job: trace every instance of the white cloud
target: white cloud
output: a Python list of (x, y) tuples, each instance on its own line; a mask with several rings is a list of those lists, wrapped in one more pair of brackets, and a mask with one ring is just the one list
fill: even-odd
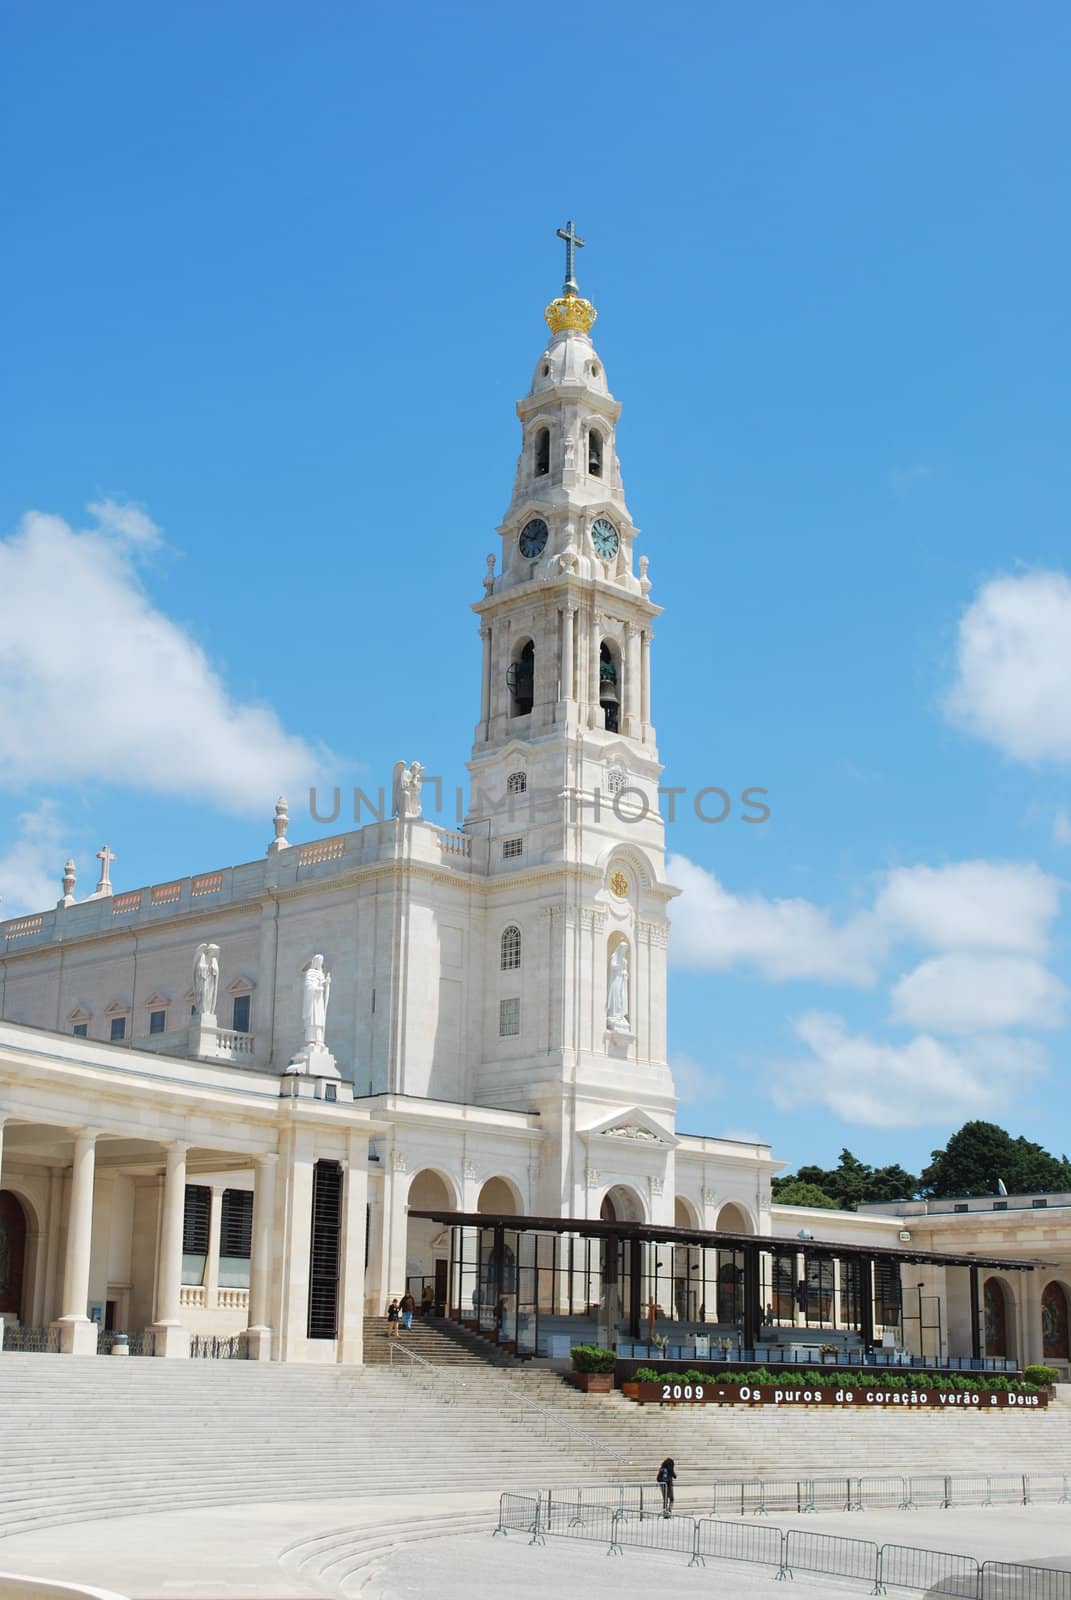
[(1047, 1057), (1036, 1041), (992, 1035), (951, 1045), (921, 1033), (902, 1046), (847, 1033), (843, 1018), (814, 1011), (794, 1020), (795, 1031), (810, 1053), (802, 1058), (782, 1063), (770, 1073), (770, 1095), (782, 1110), (822, 1103), (843, 1120), (884, 1127), (906, 1127), (955, 1122), (966, 1117), (990, 1116), (1021, 1100), (1025, 1081), (1044, 1073)]
[(0, 918), (6, 919), (25, 913), (41, 911), (58, 901), (62, 893), (62, 869), (68, 853), (64, 840), (62, 825), (54, 802), (46, 799), (33, 809), (17, 816), (15, 838), (0, 859)]
[(196, 642), (149, 601), (137, 577), (135, 558), (158, 539), (158, 531), (143, 509), (104, 500), (92, 507), (98, 526), (79, 532), (57, 517), (30, 511), (12, 536), (0, 542), (0, 784), (8, 786), (101, 779), (159, 793), (201, 798), (237, 814), (262, 812), (280, 791), (300, 791), (316, 778), (317, 759), (305, 741), (286, 732), (271, 708), (236, 703)]
[(1009, 955), (947, 954), (925, 962), (901, 979), (892, 989), (892, 1012), (894, 1020), (941, 1033), (964, 1034), (1023, 1026), (1055, 1028), (1063, 1026), (1069, 992), (1064, 984), (1037, 961)]
[(1059, 911), (1060, 883), (1031, 863), (997, 863), (977, 860), (933, 868), (926, 866), (896, 869), (888, 873), (876, 901), (876, 914), (889, 933), (940, 950), (1002, 950), (1037, 956), (1047, 949), (1050, 924)]
[(674, 908), (671, 950), (678, 965), (713, 971), (726, 971), (740, 964), (753, 964), (765, 977), (775, 980), (806, 978), (857, 985), (871, 985), (883, 941), (872, 919), (863, 914), (838, 927), (828, 911), (804, 899), (772, 900), (757, 894), (742, 896), (727, 890), (715, 875), (681, 855), (673, 855), (667, 863), (668, 878), (684, 891)]
[(670, 1057), (669, 1065), (677, 1093), (681, 1100), (693, 1103), (698, 1103), (723, 1095), (727, 1086), (725, 1076), (709, 1070), (686, 1053), (676, 1053)]
[(1015, 759), (1030, 762), (1071, 761), (1071, 580), (1063, 572), (1041, 571), (1023, 576), (998, 578), (985, 585), (960, 619), (957, 655), (957, 677), (945, 700), (946, 715)]

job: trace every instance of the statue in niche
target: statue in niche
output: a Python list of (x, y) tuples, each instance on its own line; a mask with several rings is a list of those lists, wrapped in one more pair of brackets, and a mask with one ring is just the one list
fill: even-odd
[(306, 1045), (324, 1046), (327, 1011), (330, 997), (331, 973), (325, 969), (323, 954), (315, 954), (305, 967), (303, 975), (302, 1006), (303, 1040)]
[(616, 946), (610, 961), (607, 1006), (607, 1023), (611, 1030), (627, 1032), (629, 1024), (629, 957), (627, 944), (622, 940)]
[(212, 943), (203, 943), (198, 946), (195, 954), (193, 980), (195, 1013), (201, 1018), (210, 1017), (215, 1019), (220, 972), (220, 947)]
[(418, 818), (421, 814), (420, 794), (422, 785), (423, 768), (421, 763), (415, 762), (408, 765), (402, 760), (395, 764), (393, 775), (393, 814), (402, 818)]

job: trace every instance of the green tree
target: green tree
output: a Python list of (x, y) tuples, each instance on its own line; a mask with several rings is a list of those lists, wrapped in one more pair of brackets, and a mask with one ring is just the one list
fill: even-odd
[(786, 1181), (782, 1181), (774, 1199), (780, 1204), (836, 1209), (838, 1203), (816, 1184), (797, 1178), (790, 1178)]
[(855, 1210), (861, 1203), (889, 1201), (912, 1198), (916, 1192), (919, 1180), (896, 1163), (877, 1170), (861, 1161), (846, 1148), (841, 1151), (838, 1167), (827, 1170), (815, 1165), (801, 1165), (795, 1174), (786, 1174), (772, 1181), (773, 1198), (784, 1203), (794, 1203), (785, 1199), (785, 1190), (789, 1185), (802, 1184), (822, 1192), (830, 1204), (840, 1209)]
[(998, 1180), (1002, 1180), (1010, 1194), (1071, 1189), (1071, 1165), (1066, 1156), (1054, 1157), (1041, 1146), (1022, 1137), (1014, 1138), (1001, 1126), (979, 1120), (969, 1121), (950, 1138), (945, 1148), (933, 1151), (931, 1163), (920, 1176), (920, 1193), (927, 1198), (944, 1198), (989, 1195), (997, 1191)]

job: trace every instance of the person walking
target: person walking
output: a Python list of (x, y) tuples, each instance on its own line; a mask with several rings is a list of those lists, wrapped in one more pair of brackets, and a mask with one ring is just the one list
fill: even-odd
[(674, 1458), (665, 1458), (658, 1470), (656, 1482), (661, 1486), (663, 1506), (663, 1517), (671, 1517), (674, 1501), (674, 1493), (673, 1484), (676, 1477)]
[(400, 1303), (400, 1308), (402, 1324), (405, 1331), (411, 1330), (416, 1304), (414, 1297), (407, 1290)]
[(390, 1302), (387, 1309), (387, 1317), (388, 1325), (387, 1334), (388, 1338), (398, 1338), (400, 1318), (401, 1314), (398, 1300), (395, 1296)]

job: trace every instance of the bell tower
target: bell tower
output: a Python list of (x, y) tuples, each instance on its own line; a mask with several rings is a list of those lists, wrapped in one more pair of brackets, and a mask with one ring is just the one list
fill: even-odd
[(659, 809), (659, 762), (651, 704), (651, 650), (657, 608), (624, 489), (615, 436), (621, 411), (590, 335), (598, 313), (576, 284), (576, 251), (584, 244), (571, 222), (557, 232), (566, 249), (566, 281), (543, 313), (551, 334), (518, 407), (522, 441), (509, 505), (498, 529), (500, 552), (488, 556), (483, 598), (475, 604), (483, 646), (480, 715), (473, 744), (467, 832), (487, 840), (487, 1050), (473, 1087), (484, 1104), (541, 1110), (545, 1127), (561, 1123), (561, 1202), (567, 1209), (578, 1204), (578, 1127), (626, 1102), (671, 1125), (675, 1103), (666, 1060), (665, 1011), (666, 902), (676, 892), (664, 882), (664, 828)]

